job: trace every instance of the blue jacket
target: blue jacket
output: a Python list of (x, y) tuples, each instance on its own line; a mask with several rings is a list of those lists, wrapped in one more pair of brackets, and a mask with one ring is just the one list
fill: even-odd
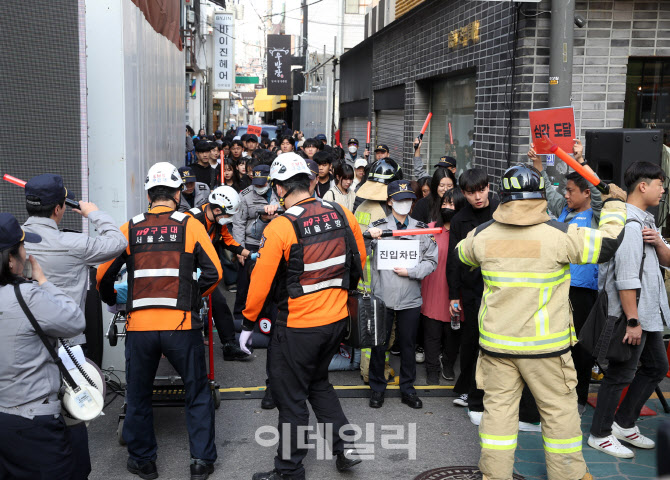
[[(588, 288), (594, 290), (598, 290), (598, 265), (586, 264), (584, 265), (570, 264), (571, 282), (571, 286), (577, 287)], [(566, 218), (571, 212), (575, 215), (566, 223), (575, 224), (579, 227), (583, 227), (592, 228), (593, 210), (589, 209), (581, 212), (575, 212), (569, 209), (566, 205), (557, 220), (561, 222), (566, 222)]]

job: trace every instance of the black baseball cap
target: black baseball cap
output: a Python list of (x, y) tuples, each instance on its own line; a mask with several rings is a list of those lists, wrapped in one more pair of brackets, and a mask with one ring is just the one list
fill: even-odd
[(22, 241), (30, 243), (39, 243), (42, 239), (40, 235), (32, 233), (25, 232), (12, 214), (6, 213), (0, 213), (0, 250), (4, 250), (13, 246)]
[(269, 179), (270, 175), (270, 166), (262, 164), (253, 168), (252, 185), (261, 186), (265, 185)]
[(252, 141), (258, 143), (258, 137), (254, 134), (248, 134), (246, 141)]
[(378, 144), (375, 149), (374, 151), (376, 152), (379, 151), (388, 152), (390, 151), (388, 146), (384, 144)]
[(30, 179), (25, 186), (25, 193), (28, 203), (36, 205), (54, 205), (62, 203), (66, 197), (67, 198), (74, 200), (75, 196), (64, 187), (62, 177), (54, 174), (42, 174)]
[(315, 139), (325, 142), (327, 142), (327, 138), (325, 134), (321, 133), (321, 134), (316, 135)]
[(213, 142), (211, 142), (207, 140), (202, 140), (196, 143), (195, 146), (195, 151), (200, 153), (204, 152), (208, 152), (215, 148), (217, 145)]
[(179, 172), (183, 182), (185, 183), (196, 182), (196, 177), (193, 172), (191, 168), (187, 166), (183, 166), (178, 169)]
[(358, 140), (355, 138), (350, 138), (347, 143), (347, 145), (354, 144), (358, 146), (359, 144)]
[(313, 180), (318, 174), (319, 168), (318, 170), (318, 165), (314, 160), (310, 159), (305, 159), (307, 166), (311, 173), (310, 178), (310, 180)]
[(416, 199), (416, 196), (414, 192), (411, 188), (409, 181), (405, 180), (399, 180), (389, 183), (387, 188), (387, 192), (388, 198), (392, 198), (396, 200)]
[(450, 156), (444, 156), (440, 157), (439, 162), (434, 166), (438, 167), (453, 168), (457, 167), (457, 160)]

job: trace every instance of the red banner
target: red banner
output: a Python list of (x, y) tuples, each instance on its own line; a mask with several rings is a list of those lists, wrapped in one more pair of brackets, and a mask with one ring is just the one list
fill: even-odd
[(562, 107), (558, 108), (542, 109), (529, 111), (529, 115), (531, 132), (531, 141), (535, 146), (536, 153), (541, 154), (549, 154), (553, 153), (550, 149), (552, 145), (556, 145), (565, 151), (571, 153), (573, 150), (574, 139), (578, 137), (575, 130), (574, 111), (572, 107)]
[(258, 126), (249, 125), (247, 128), (247, 134), (253, 134), (259, 137), (261, 136), (262, 131), (262, 127)]

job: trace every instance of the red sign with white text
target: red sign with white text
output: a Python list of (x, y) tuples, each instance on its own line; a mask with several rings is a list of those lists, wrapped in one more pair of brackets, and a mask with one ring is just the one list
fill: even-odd
[(247, 129), (247, 134), (253, 134), (258, 136), (259, 138), (261, 135), (262, 131), (262, 127), (258, 126), (249, 125)]
[(573, 107), (561, 107), (559, 108), (554, 108), (534, 110), (529, 111), (530, 126), (531, 132), (531, 143), (534, 143), (536, 154), (551, 154), (550, 149), (553, 143), (570, 154), (573, 150), (574, 139), (577, 138), (575, 129), (574, 112)]

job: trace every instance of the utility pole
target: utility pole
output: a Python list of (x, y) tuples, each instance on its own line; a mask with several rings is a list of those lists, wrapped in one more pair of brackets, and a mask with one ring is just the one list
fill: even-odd
[(571, 105), (574, 33), (575, 0), (552, 0), (551, 17), (550, 59), (549, 74), (549, 108)]
[(308, 60), (307, 62), (308, 40), (308, 11), (307, 0), (302, 0), (303, 24), (303, 30), (302, 34), (303, 38), (303, 51), (302, 53), (304, 57), (304, 71), (307, 72), (307, 66)]

